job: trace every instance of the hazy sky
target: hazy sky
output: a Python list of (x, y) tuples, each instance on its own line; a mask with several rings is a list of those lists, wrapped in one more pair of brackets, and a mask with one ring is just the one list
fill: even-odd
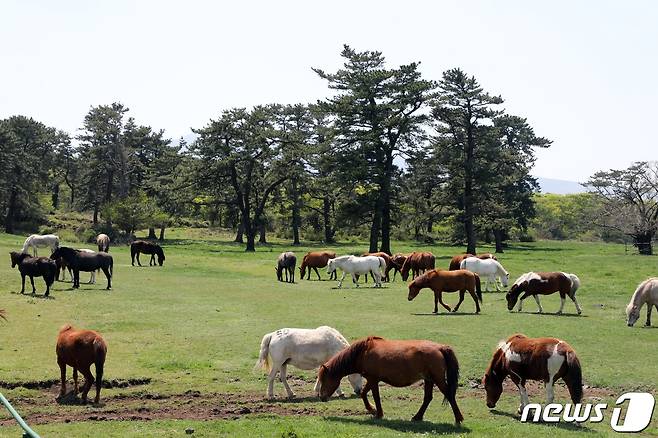
[(225, 108), (263, 103), (311, 102), (329, 95), (325, 83), (312, 72), (312, 66), (332, 71), (339, 67), (342, 44), (347, 43), (359, 50), (382, 50), (391, 66), (419, 60), (425, 77), (438, 80), (444, 70), (458, 66), (476, 76), (485, 89), (504, 98), (507, 112), (527, 117), (538, 134), (555, 140), (551, 149), (539, 152), (535, 175), (581, 181), (596, 170), (627, 166), (631, 161), (657, 159), (655, 138), (658, 67), (658, 1), (562, 1), (540, 2), (516, 1), (261, 1), (51, 1), (3, 0), (0, 7), (0, 119), (15, 114), (27, 115), (76, 135), (90, 106), (119, 101), (127, 105), (138, 122), (164, 129), (173, 139), (189, 133), (190, 127), (201, 127)]

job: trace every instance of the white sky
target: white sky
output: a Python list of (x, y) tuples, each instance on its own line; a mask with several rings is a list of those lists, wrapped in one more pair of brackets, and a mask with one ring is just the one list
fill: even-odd
[(487, 91), (504, 96), (508, 112), (527, 117), (537, 133), (555, 141), (549, 150), (539, 152), (535, 175), (583, 182), (595, 170), (627, 166), (631, 161), (657, 159), (655, 138), (658, 67), (658, 1), (562, 1), (540, 2), (514, 1), (240, 1), (45, 1), (3, 0), (0, 6), (0, 119), (15, 114), (27, 115), (76, 135), (90, 106), (119, 101), (127, 105), (138, 122), (166, 131), (174, 139), (190, 133), (190, 127), (201, 127), (223, 109), (271, 102), (288, 103), (315, 101), (330, 94), (325, 83), (311, 71), (311, 66), (333, 71), (339, 67), (342, 44), (347, 43), (359, 50), (382, 50), (391, 66), (419, 60), (425, 77), (438, 80), (445, 69), (459, 66), (477, 78)]

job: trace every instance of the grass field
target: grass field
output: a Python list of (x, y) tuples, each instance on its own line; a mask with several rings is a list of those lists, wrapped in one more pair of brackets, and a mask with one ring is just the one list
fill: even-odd
[[(494, 412), (486, 408), (483, 390), (476, 387), (499, 340), (519, 331), (531, 336), (555, 336), (568, 341), (575, 348), (583, 364), (586, 402), (601, 399), (611, 405), (624, 390), (637, 389), (657, 394), (658, 360), (658, 328), (644, 329), (645, 310), (634, 328), (625, 327), (624, 309), (637, 283), (658, 272), (658, 258), (625, 254), (623, 246), (597, 243), (549, 242), (515, 244), (498, 258), (514, 278), (523, 272), (560, 270), (577, 273), (583, 284), (577, 295), (584, 311), (580, 318), (569, 300), (562, 316), (553, 315), (560, 303), (557, 295), (541, 299), (546, 314), (537, 315), (533, 299), (524, 304), (525, 313), (508, 313), (503, 293), (485, 293), (481, 315), (473, 315), (474, 304), (468, 295), (458, 314), (432, 315), (432, 292), (424, 289), (413, 303), (407, 302), (407, 287), (399, 279), (380, 290), (369, 287), (335, 289), (336, 282), (299, 280), (293, 285), (276, 282), (273, 268), (277, 254), (290, 246), (280, 243), (259, 247), (256, 253), (245, 253), (242, 246), (228, 242), (228, 236), (204, 230), (173, 229), (164, 247), (167, 257), (164, 267), (131, 267), (128, 247), (112, 247), (115, 274), (112, 291), (105, 291), (105, 277), (100, 273), (96, 285), (85, 285), (73, 292), (68, 282), (56, 282), (50, 299), (20, 294), (20, 275), (10, 268), (8, 251), (20, 249), (23, 237), (0, 234), (0, 253), (6, 254), (6, 262), (0, 264), (0, 308), (6, 308), (9, 322), (0, 324), (0, 388), (41, 436), (183, 436), (186, 428), (195, 428), (194, 436), (399, 436), (437, 432), (468, 436), (572, 436), (583, 433), (592, 436), (612, 434), (608, 415), (603, 423), (576, 428), (570, 425), (521, 424), (515, 416), (519, 396), (514, 392), (506, 392)], [(423, 400), (421, 387), (397, 389), (382, 385), (383, 421), (368, 417), (359, 398), (335, 399), (322, 404), (312, 396), (313, 373), (289, 368), (289, 381), (300, 399), (286, 402), (281, 384), (275, 384), (278, 401), (265, 402), (266, 375), (252, 371), (263, 334), (282, 327), (334, 326), (350, 341), (370, 334), (399, 339), (428, 339), (454, 346), (462, 367), (458, 402), (466, 419), (461, 429), (452, 427), (453, 415), (437, 393), (421, 424), (408, 422)], [(61, 405), (56, 402), (58, 371), (54, 348), (58, 328), (66, 323), (102, 332), (109, 345), (105, 376), (114, 386), (103, 390), (101, 406)], [(463, 248), (439, 246), (419, 247), (410, 242), (395, 242), (394, 251), (431, 250), (437, 257), (437, 267), (447, 267), (450, 257)], [(1, 436), (20, 436), (19, 430), (4, 410), (0, 414)], [(361, 253), (367, 246), (358, 243), (335, 246), (339, 254)], [(656, 415), (644, 436), (658, 435)], [(544, 402), (543, 388), (531, 393), (531, 401)], [(445, 303), (456, 304), (456, 294), (446, 294)], [(39, 295), (46, 289), (42, 279), (36, 279)], [(558, 391), (557, 401), (567, 402), (564, 391)], [(294, 249), (299, 256), (311, 248), (306, 246)]]

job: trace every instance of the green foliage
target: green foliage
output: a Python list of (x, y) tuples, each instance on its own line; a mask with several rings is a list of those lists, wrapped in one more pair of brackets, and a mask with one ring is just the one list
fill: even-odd
[(154, 201), (143, 192), (136, 192), (126, 197), (106, 204), (102, 208), (101, 214), (102, 218), (115, 224), (129, 237), (137, 230), (152, 227), (162, 227), (167, 225), (168, 216), (158, 208)]
[(587, 193), (563, 195), (551, 194), (536, 194), (533, 198), (536, 210), (536, 215), (530, 225), (535, 231), (538, 237), (542, 239), (574, 239), (589, 240), (603, 237), (600, 232), (600, 228), (595, 225), (594, 220), (601, 214), (603, 207), (602, 199), (598, 195)]

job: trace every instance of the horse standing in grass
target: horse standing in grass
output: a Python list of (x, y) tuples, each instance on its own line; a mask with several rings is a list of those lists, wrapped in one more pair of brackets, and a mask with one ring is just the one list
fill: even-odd
[(22, 283), (21, 294), (24, 294), (25, 282), (25, 276), (29, 276), (33, 290), (32, 294), (36, 293), (33, 277), (43, 277), (47, 287), (44, 296), (49, 296), (50, 288), (56, 279), (57, 273), (57, 267), (54, 261), (46, 257), (33, 257), (26, 253), (10, 252), (12, 268), (17, 266), (22, 278)]
[[(283, 328), (267, 334), (262, 339), (258, 361), (254, 368), (262, 368), (268, 372), (268, 384), (267, 397), (271, 399), (274, 395), (273, 388), (275, 377), (278, 372), (289, 398), (293, 398), (295, 395), (287, 383), (287, 366), (292, 365), (300, 369), (307, 370), (316, 369), (333, 356), (349, 346), (349, 342), (335, 329), (327, 326), (322, 326), (314, 329)], [(362, 387), (362, 376), (354, 372), (347, 377), (355, 393), (360, 394)], [(336, 392), (338, 396), (344, 395), (338, 386)], [(316, 381), (314, 392), (318, 391), (318, 382)]]
[[(367, 381), (361, 392), (362, 397), (366, 410), (377, 418), (383, 417), (379, 391), (379, 382), (384, 382), (395, 387), (407, 387), (422, 379), (424, 383), (424, 400), (419, 410), (411, 420), (421, 421), (427, 408), (433, 397), (433, 387), (436, 385), (452, 408), (457, 426), (464, 420), (456, 401), (456, 396), (459, 374), (459, 365), (456, 355), (450, 346), (423, 340), (389, 340), (372, 336), (355, 342), (349, 347), (334, 356), (321, 366), (318, 374), (319, 394), (322, 401), (326, 401), (337, 388), (342, 377), (349, 374), (360, 373)], [(367, 395), (371, 391), (375, 402), (376, 410), (370, 405)]]
[(482, 301), (482, 296), (480, 280), (478, 275), (466, 270), (451, 271), (439, 270), (432, 270), (418, 277), (408, 285), (408, 301), (412, 301), (419, 293), (421, 289), (426, 288), (432, 289), (434, 293), (434, 309), (433, 313), (438, 313), (438, 302), (450, 313), (451, 308), (442, 301), (442, 292), (460, 292), (459, 302), (451, 312), (457, 312), (464, 299), (465, 293), (467, 290), (475, 302), (476, 308), (476, 313), (480, 312), (480, 304)]
[(294, 276), (296, 264), (296, 255), (292, 252), (285, 252), (280, 254), (277, 260), (277, 266), (275, 269), (277, 276), (277, 281), (283, 281), (283, 275), (285, 271), (285, 281), (287, 282), (294, 283)]
[[(394, 269), (394, 265), (393, 265), (391, 256), (384, 252), (376, 252), (370, 253), (366, 252), (361, 255), (363, 257), (367, 256), (371, 256), (380, 257), (384, 259), (386, 263), (386, 267), (383, 273), (383, 281), (388, 282), (390, 281), (388, 273), (392, 269)], [(366, 283), (367, 281), (367, 274), (366, 276)], [(374, 277), (373, 280), (374, 282)]]
[(386, 263), (384, 259), (380, 257), (371, 256), (359, 257), (349, 255), (335, 258), (328, 261), (327, 268), (328, 273), (334, 273), (338, 267), (344, 272), (339, 282), (338, 288), (342, 287), (343, 281), (348, 272), (352, 275), (353, 282), (358, 288), (358, 275), (361, 275), (370, 273), (373, 277), (375, 283), (375, 287), (382, 287), (381, 283), (383, 271), (386, 267)]
[(500, 342), (482, 380), (486, 391), (486, 403), (489, 408), (494, 408), (503, 390), (503, 382), (508, 375), (520, 391), (521, 402), (519, 409), (519, 414), (529, 402), (528, 396), (525, 386), (526, 380), (543, 381), (546, 386), (547, 403), (553, 403), (554, 397), (553, 386), (556, 380), (561, 379), (565, 382), (574, 405), (580, 403), (582, 398), (582, 372), (580, 362), (573, 348), (567, 342), (554, 338), (529, 338), (522, 334), (516, 334)]
[[(62, 281), (65, 281), (66, 277), (66, 272), (67, 270), (72, 281), (73, 279), (72, 268), (68, 265), (64, 259), (60, 257), (55, 260), (58, 268), (58, 273), (57, 278)], [(87, 284), (95, 284), (96, 271), (92, 271), (90, 274), (90, 279)], [(77, 251), (88, 253), (91, 254), (95, 254), (96, 252), (90, 249), (82, 248)]]
[(107, 279), (107, 285), (106, 289), (111, 289), (111, 280), (113, 272), (113, 258), (108, 254), (103, 252), (97, 253), (93, 252), (89, 253), (67, 247), (59, 247), (51, 256), (52, 259), (63, 258), (68, 266), (73, 270), (73, 288), (80, 288), (79, 275), (80, 271), (87, 272), (91, 272), (102, 269)]
[(482, 260), (490, 259), (497, 260), (494, 254), (489, 253), (485, 253), (475, 256), (477, 255), (466, 253), (464, 254), (460, 254), (453, 257), (449, 265), (449, 270), (457, 270), (461, 269), (460, 265), (463, 260), (470, 257), (476, 257)]
[[(310, 280), (311, 274), (311, 269), (314, 269), (319, 281), (321, 278), (317, 268), (323, 268), (327, 266), (329, 260), (336, 258), (336, 253), (332, 251), (319, 251), (315, 252), (308, 252), (303, 258), (300, 268), (300, 275), (303, 280), (308, 268), (308, 280)], [(330, 280), (336, 280), (337, 276), (336, 272), (330, 275)]]
[(404, 281), (407, 281), (409, 277), (409, 271), (412, 270), (412, 280), (418, 276), (423, 272), (435, 269), (435, 256), (430, 252), (412, 252), (405, 260), (400, 270), (401, 276)]
[(159, 266), (162, 266), (165, 260), (164, 250), (157, 244), (146, 241), (138, 240), (131, 243), (131, 253), (132, 265), (134, 267), (135, 257), (139, 266), (142, 266), (139, 257), (140, 253), (151, 255), (149, 266), (155, 266), (155, 258), (157, 254), (157, 261)]
[(526, 298), (532, 295), (538, 306), (538, 312), (542, 313), (543, 309), (540, 303), (538, 295), (549, 295), (559, 291), (561, 304), (557, 314), (562, 314), (566, 295), (574, 302), (578, 315), (582, 314), (582, 310), (575, 296), (576, 292), (580, 286), (580, 279), (574, 274), (562, 272), (529, 272), (520, 276), (512, 286), (506, 296), (508, 310), (512, 311), (517, 301), (519, 302), (518, 311), (522, 311), (522, 301)]
[(22, 250), (23, 253), (28, 253), (29, 248), (33, 248), (33, 254), (36, 258), (37, 254), (37, 247), (49, 247), (52, 252), (59, 247), (60, 242), (58, 236), (53, 234), (41, 235), (33, 234), (26, 238)]
[(647, 327), (651, 326), (651, 313), (654, 306), (658, 309), (658, 278), (649, 278), (641, 283), (635, 291), (626, 309), (627, 321), (628, 327), (633, 326), (635, 322), (639, 319), (641, 307), (645, 304), (647, 305), (647, 319), (645, 325)]
[(403, 265), (407, 258), (411, 254), (406, 254), (396, 253), (391, 258), (391, 265), (387, 267), (386, 276), (390, 278), (389, 275), (390, 270), (394, 271), (393, 281), (395, 281), (396, 275), (401, 270)]
[(98, 248), (98, 252), (109, 252), (110, 244), (110, 239), (108, 235), (102, 233), (97, 236), (96, 241)]
[[(96, 385), (95, 404), (99, 403), (102, 384), (103, 370), (107, 352), (107, 345), (101, 335), (94, 331), (88, 330), (75, 330), (71, 325), (67, 324), (60, 329), (56, 346), (57, 360), (61, 373), (61, 383), (60, 398), (66, 394), (66, 365), (73, 367), (74, 390), (76, 395), (78, 391), (78, 370), (85, 378), (85, 383), (82, 389), (82, 400), (86, 404), (89, 391), (95, 380)], [(91, 373), (90, 368), (93, 363), (97, 374), (95, 379)]]
[(499, 285), (497, 280), (500, 279), (504, 287), (508, 287), (509, 274), (497, 260), (491, 259), (480, 259), (476, 257), (467, 257), (460, 264), (460, 269), (465, 269), (475, 273), (485, 278), (485, 291), (488, 291), (489, 281), (493, 282), (496, 287), (496, 291), (500, 291)]

